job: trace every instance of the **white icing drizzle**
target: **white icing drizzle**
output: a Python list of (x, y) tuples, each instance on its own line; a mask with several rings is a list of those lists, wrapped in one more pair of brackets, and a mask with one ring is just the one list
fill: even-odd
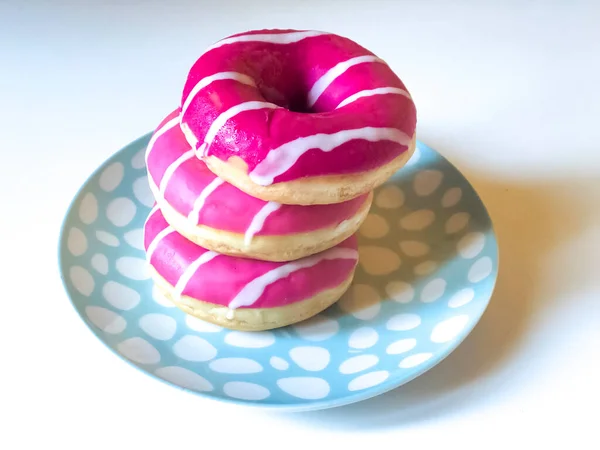
[[(145, 243), (146, 237), (146, 233), (147, 227), (146, 229), (147, 224), (154, 214), (160, 209), (158, 205), (159, 204), (155, 204), (146, 218), (144, 222), (143, 231), (143, 239)], [(152, 186), (153, 182), (149, 184)]]
[(403, 95), (408, 98), (411, 98), (409, 93), (401, 88), (389, 87), (382, 87), (378, 88), (360, 91), (350, 96), (338, 104), (338, 106), (334, 109), (338, 109), (351, 103), (359, 99), (364, 97), (368, 97), (376, 95), (395, 94)]
[(285, 33), (273, 34), (275, 33), (261, 34), (249, 34), (222, 39), (211, 46), (204, 52), (207, 53), (212, 50), (227, 45), (242, 42), (262, 42), (276, 44), (289, 44), (297, 42), (307, 38), (330, 34), (324, 32), (316, 31), (312, 31), (300, 31)]
[(234, 309), (245, 306), (251, 306), (260, 298), (267, 286), (279, 280), (300, 269), (312, 267), (325, 260), (340, 259), (358, 259), (358, 252), (350, 248), (335, 248), (335, 247), (321, 253), (285, 264), (278, 267), (254, 279), (244, 286), (241, 290), (231, 301), (228, 305), (230, 309)]
[(229, 308), (226, 314), (226, 319), (229, 320), (233, 320), (235, 316), (235, 310)]
[(171, 226), (167, 226), (167, 227), (158, 233), (154, 238), (149, 245), (146, 253), (146, 257), (147, 261), (151, 261), (151, 257), (161, 241), (163, 239), (170, 234), (176, 232)]
[(244, 102), (230, 108), (222, 113), (214, 120), (204, 138), (204, 142), (198, 151), (200, 157), (205, 156), (207, 151), (216, 135), (225, 124), (229, 120), (238, 114), (245, 111), (263, 109), (267, 108), (272, 109), (278, 108), (278, 106), (272, 103), (257, 101), (250, 101), (248, 102)]
[(386, 63), (378, 57), (371, 55), (366, 55), (364, 56), (355, 57), (346, 61), (340, 62), (330, 69), (315, 82), (308, 94), (307, 99), (308, 107), (312, 107), (316, 102), (320, 96), (335, 79), (339, 77), (351, 67), (360, 64), (369, 62)]
[(245, 233), (244, 244), (247, 248), (250, 245), (252, 240), (256, 233), (260, 231), (263, 227), (265, 222), (269, 215), (278, 210), (281, 206), (281, 204), (275, 202), (269, 201), (259, 210), (253, 218), (250, 224)]
[(207, 263), (220, 254), (210, 251), (206, 251), (208, 252), (203, 253), (200, 257), (193, 262), (188, 267), (183, 273), (176, 284), (175, 289), (175, 294), (180, 298), (182, 294), (187, 285), (200, 266)]
[(165, 123), (162, 127), (155, 131), (155, 132), (149, 141), (146, 150), (145, 157), (146, 165), (147, 167), (148, 157), (153, 148), (154, 145), (158, 138), (176, 126), (178, 126), (180, 122), (180, 117), (178, 116)]
[(225, 182), (221, 179), (217, 177), (214, 180), (206, 186), (195, 201), (192, 211), (189, 213), (188, 218), (193, 224), (198, 224), (200, 212), (208, 196), (216, 190), (220, 186)]
[(274, 178), (284, 173), (291, 168), (302, 155), (311, 149), (319, 149), (324, 152), (328, 152), (352, 140), (359, 139), (375, 142), (385, 140), (408, 146), (412, 139), (400, 130), (393, 128), (364, 127), (356, 129), (344, 130), (330, 134), (319, 134), (298, 138), (270, 151), (264, 160), (259, 163), (248, 176), (257, 184), (265, 186), (273, 183)]
[(159, 192), (162, 197), (170, 180), (174, 173), (181, 164), (195, 156), (194, 150), (189, 150), (177, 158), (174, 162), (169, 165), (165, 171), (163, 176), (160, 182), (159, 188)]
[(251, 86), (256, 86), (255, 81), (247, 75), (237, 72), (220, 72), (201, 79), (192, 89), (186, 98), (181, 109), (181, 114), (184, 114), (195, 97), (200, 91), (215, 81), (224, 80), (232, 80)]

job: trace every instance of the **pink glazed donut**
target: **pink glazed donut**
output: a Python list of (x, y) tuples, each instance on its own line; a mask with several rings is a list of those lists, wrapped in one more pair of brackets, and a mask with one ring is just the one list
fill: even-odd
[(286, 30), (258, 30), (235, 35), (219, 41), (204, 52), (190, 70), (183, 90), (181, 124), (187, 139), (215, 174), (254, 197), (286, 204), (330, 204), (349, 200), (374, 189), (385, 181), (409, 159), (415, 148), (416, 108), (404, 84), (386, 63), (369, 51), (347, 38), (323, 32)]
[(346, 239), (356, 231), (367, 216), (372, 200), (372, 192), (348, 201), (332, 205), (315, 205), (311, 206), (283, 205), (254, 198), (220, 179), (200, 160), (194, 157), (194, 152), (185, 138), (179, 126), (179, 110), (175, 110), (161, 122), (148, 145), (146, 152), (146, 162), (150, 187), (157, 203), (166, 219), (174, 229), (192, 241), (210, 250), (229, 255), (236, 255), (271, 261), (286, 261), (301, 258), (330, 248)]
[(233, 329), (251, 331), (265, 330), (285, 326), (308, 318), (320, 312), (338, 300), (351, 284), (358, 259), (357, 240), (352, 236), (336, 246), (317, 254), (291, 262), (269, 262), (224, 255), (203, 248), (189, 241), (171, 228), (156, 206), (151, 212), (144, 226), (144, 245), (155, 285), (162, 294), (187, 313), (209, 322)]

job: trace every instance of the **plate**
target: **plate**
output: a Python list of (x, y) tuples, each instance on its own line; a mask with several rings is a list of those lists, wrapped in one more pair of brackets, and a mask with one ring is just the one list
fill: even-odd
[(498, 252), (493, 226), (481, 200), (462, 174), (437, 152), (420, 142), (409, 163), (376, 191), (370, 214), (359, 232), (360, 260), (352, 286), (339, 302), (309, 321), (272, 331), (244, 333), (221, 328), (188, 316), (157, 294), (149, 277), (142, 242), (142, 226), (154, 202), (146, 178), (144, 153), (151, 134), (145, 135), (112, 156), (87, 180), (74, 199), (66, 215), (59, 242), (59, 264), (66, 293), (84, 323), (114, 354), (156, 379), (205, 397), (240, 404), (296, 411), (328, 408), (367, 399), (398, 387), (427, 371), (451, 353), (477, 324), (489, 301), (497, 278)]

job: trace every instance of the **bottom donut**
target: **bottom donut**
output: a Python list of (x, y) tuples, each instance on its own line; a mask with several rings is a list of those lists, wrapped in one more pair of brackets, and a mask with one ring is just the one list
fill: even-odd
[(272, 262), (225, 255), (210, 251), (188, 240), (170, 227), (159, 209), (155, 207), (151, 212), (144, 226), (144, 243), (152, 277), (157, 289), (167, 298), (186, 313), (211, 323), (231, 329), (245, 331), (258, 331), (278, 328), (305, 320), (317, 314), (336, 302), (351, 285), (358, 260), (357, 241), (354, 235), (332, 248), (298, 260), (286, 262)]

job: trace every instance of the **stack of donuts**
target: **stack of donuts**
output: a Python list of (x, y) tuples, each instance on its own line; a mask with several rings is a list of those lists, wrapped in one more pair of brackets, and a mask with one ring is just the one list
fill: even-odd
[(144, 243), (152, 277), (157, 289), (186, 313), (226, 328), (251, 331), (278, 328), (312, 317), (338, 300), (350, 286), (358, 260), (356, 232), (368, 214), (374, 190), (408, 161), (415, 147), (416, 108), (403, 83), (383, 60), (349, 39), (326, 32), (286, 30), (259, 30), (233, 35), (215, 43), (202, 54), (189, 70), (178, 108), (167, 115), (154, 132), (146, 150), (147, 177), (156, 202), (144, 226)]

